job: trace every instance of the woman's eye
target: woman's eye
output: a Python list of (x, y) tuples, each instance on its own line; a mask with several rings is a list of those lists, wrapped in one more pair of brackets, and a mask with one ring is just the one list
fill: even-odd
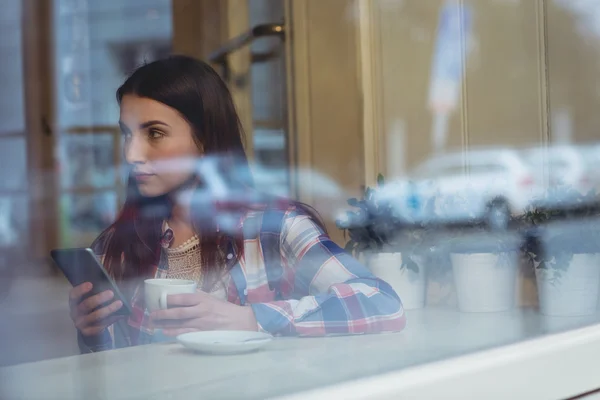
[(160, 131), (155, 129), (150, 129), (149, 132), (149, 137), (152, 139), (158, 139), (164, 136), (163, 132)]

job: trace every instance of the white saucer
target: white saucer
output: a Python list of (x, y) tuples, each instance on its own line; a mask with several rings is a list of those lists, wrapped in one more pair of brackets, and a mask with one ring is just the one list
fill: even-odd
[(177, 340), (187, 348), (196, 351), (212, 354), (237, 354), (250, 352), (258, 349), (269, 343), (273, 338), (270, 334), (250, 331), (204, 331), (188, 333), (177, 336)]

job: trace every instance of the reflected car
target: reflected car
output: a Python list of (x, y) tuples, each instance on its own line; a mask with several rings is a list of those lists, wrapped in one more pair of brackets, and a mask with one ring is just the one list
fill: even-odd
[(521, 154), (523, 159), (536, 174), (536, 180), (544, 183), (544, 190), (540, 196), (534, 200), (536, 206), (552, 209), (558, 209), (571, 208), (583, 199), (587, 201), (596, 201), (596, 194), (600, 186), (600, 175), (597, 170), (597, 166), (600, 159), (600, 152), (596, 146), (557, 145), (546, 148), (541, 147), (521, 150)]
[(434, 156), (416, 168), (407, 178), (385, 185), (377, 195), (378, 201), (387, 201), (394, 206), (395, 212), (400, 219), (410, 223), (465, 223), (473, 221), (482, 221), (494, 228), (504, 228), (508, 225), (511, 215), (522, 213), (530, 203), (541, 191), (541, 186), (533, 174), (531, 169), (514, 150), (506, 148), (476, 149), (466, 152), (452, 152)]
[[(290, 195), (289, 176), (290, 170), (280, 167), (276, 168), (254, 163), (248, 168), (244, 162), (237, 162), (230, 157), (224, 157), (218, 156), (205, 156), (194, 161), (194, 167), (197, 175), (203, 183), (202, 187), (179, 192), (178, 196), (187, 198), (193, 189), (192, 205), (195, 211), (202, 213), (198, 217), (216, 218), (219, 228), (224, 231), (231, 231), (237, 229), (237, 225), (242, 214), (249, 208), (260, 207), (273, 202), (277, 203), (286, 202)], [(295, 169), (298, 189), (303, 193), (322, 199), (344, 199), (348, 197), (344, 189), (331, 178), (319, 172), (304, 168)], [(187, 160), (172, 160), (159, 167), (168, 170), (190, 166)], [(253, 190), (249, 185), (250, 181), (255, 185)]]
[(593, 152), (587, 150), (581, 147), (562, 145), (564, 146), (553, 146), (546, 148), (539, 147), (535, 148), (522, 150), (521, 153), (523, 160), (530, 165), (540, 181), (544, 181), (544, 174), (547, 174), (548, 189), (550, 189), (560, 186), (567, 186), (583, 194), (585, 194), (594, 188), (594, 180), (592, 174), (596, 174), (591, 164), (593, 161)]
[(346, 199), (349, 195), (341, 186), (330, 177), (318, 171), (308, 168), (299, 167), (293, 169), (277, 167), (275, 168), (260, 164), (254, 163), (251, 166), (252, 174), (257, 189), (277, 196), (286, 197), (291, 197), (292, 195), (290, 184), (290, 175), (294, 174), (296, 188), (298, 192), (317, 198), (334, 199)]

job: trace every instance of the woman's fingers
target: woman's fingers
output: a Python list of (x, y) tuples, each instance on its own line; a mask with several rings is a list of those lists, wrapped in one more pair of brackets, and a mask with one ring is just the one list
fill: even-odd
[(151, 314), (152, 321), (173, 320), (182, 320), (201, 317), (203, 313), (202, 311), (203, 307), (198, 305), (191, 307), (179, 307), (156, 311)]
[(156, 322), (167, 320), (184, 320), (200, 318), (204, 316), (214, 300), (211, 296), (203, 292), (195, 292), (197, 293), (169, 295), (167, 303), (170, 308), (163, 310), (158, 310), (152, 313), (151, 316), (152, 320)]
[(162, 333), (166, 336), (177, 336), (182, 334), (194, 332), (199, 331), (199, 329), (187, 328), (179, 328), (175, 329), (164, 329)]
[(111, 300), (114, 296), (113, 292), (109, 290), (103, 292), (90, 297), (82, 301), (78, 306), (78, 310), (82, 315), (86, 315), (91, 313), (100, 306), (106, 303)]
[(82, 333), (99, 328), (101, 330), (114, 323), (118, 318), (114, 318), (113, 314), (120, 309), (123, 305), (121, 301), (115, 301), (109, 305), (101, 308), (89, 314), (81, 316), (76, 322), (76, 326)]
[(82, 335), (85, 336), (95, 336), (100, 334), (104, 331), (105, 327), (99, 326), (91, 326), (93, 327), (78, 328)]
[(77, 329), (85, 336), (94, 336), (100, 334), (109, 326), (113, 324), (122, 317), (112, 315), (123, 306), (122, 301), (115, 301), (108, 305), (104, 305), (114, 298), (114, 293), (110, 290), (82, 299), (92, 290), (93, 286), (90, 282), (86, 282), (71, 289), (69, 293), (69, 300), (71, 315)]
[(212, 296), (202, 291), (198, 291), (194, 293), (174, 294), (167, 296), (167, 303), (169, 307), (189, 307), (213, 300)]
[(110, 316), (94, 325), (84, 327), (80, 329), (78, 328), (82, 334), (82, 335), (87, 336), (93, 336), (97, 335), (101, 333), (108, 327), (125, 317), (121, 316)]
[(115, 312), (119, 310), (124, 304), (119, 300), (114, 302), (93, 312), (86, 317), (89, 322), (89, 326), (95, 324), (105, 319), (110, 316)]
[(190, 318), (192, 319), (168, 320), (152, 320), (152, 324), (154, 328), (164, 329), (183, 328), (188, 328), (201, 329), (204, 324), (202, 318)]
[(74, 308), (80, 303), (83, 296), (88, 293), (92, 290), (93, 286), (90, 282), (86, 282), (82, 284), (74, 287), (70, 290), (69, 295), (69, 299), (70, 305)]

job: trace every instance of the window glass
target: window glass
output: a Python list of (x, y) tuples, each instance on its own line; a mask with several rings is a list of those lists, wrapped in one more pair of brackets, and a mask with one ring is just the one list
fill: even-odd
[[(0, 398), (264, 399), (297, 395), (301, 398), (575, 398), (598, 390), (597, 357), (600, 339), (600, 0), (83, 0), (0, 0)], [(135, 85), (136, 107), (119, 106), (114, 93), (133, 71), (178, 52), (207, 62), (197, 69), (159, 69)], [(91, 283), (108, 297), (90, 297), (52, 257), (57, 249), (82, 255), (68, 266)], [(112, 289), (93, 259), (83, 259), (92, 242), (104, 272), (116, 282)], [(242, 120), (248, 137), (243, 158), (235, 128)], [(186, 79), (150, 94), (162, 83), (182, 76)], [(215, 66), (224, 84), (208, 73)], [(134, 129), (120, 133), (119, 120)]]

